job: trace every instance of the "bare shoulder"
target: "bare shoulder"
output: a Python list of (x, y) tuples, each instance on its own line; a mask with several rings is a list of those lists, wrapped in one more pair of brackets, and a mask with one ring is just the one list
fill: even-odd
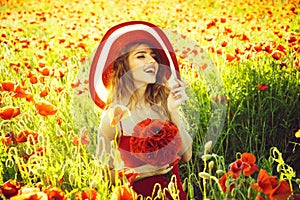
[(113, 140), (115, 136), (115, 128), (110, 125), (110, 119), (107, 111), (105, 111), (102, 113), (101, 120), (99, 130), (100, 135), (105, 137), (105, 138), (109, 140)]

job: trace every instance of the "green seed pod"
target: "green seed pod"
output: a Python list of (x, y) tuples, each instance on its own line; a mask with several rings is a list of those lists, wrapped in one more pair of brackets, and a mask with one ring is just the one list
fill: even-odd
[(160, 200), (162, 197), (162, 190), (160, 188), (157, 193), (157, 194), (156, 198), (157, 196)]
[(201, 157), (203, 161), (207, 161), (211, 159), (212, 157), (212, 155), (208, 154), (206, 154)]
[(33, 153), (33, 149), (31, 147), (27, 147), (26, 149), (26, 153), (27, 155), (31, 155)]
[(5, 166), (8, 168), (12, 168), (14, 165), (14, 160), (13, 162), (12, 158), (8, 158), (5, 162)]
[(206, 151), (210, 151), (212, 147), (212, 141), (210, 141), (206, 142), (206, 144), (204, 146), (204, 148)]
[(90, 184), (90, 187), (95, 189), (97, 186), (97, 181), (93, 180)]
[(216, 172), (216, 174), (221, 176), (221, 175), (225, 174), (225, 171), (221, 170), (218, 169)]
[(209, 169), (213, 169), (214, 165), (214, 161), (210, 161), (208, 165)]
[(75, 178), (73, 174), (71, 174), (70, 173), (69, 178), (70, 185), (73, 185), (75, 182)]
[(43, 135), (39, 134), (38, 137), (38, 141), (39, 143), (43, 143), (45, 140)]
[(252, 195), (252, 187), (249, 187), (247, 193), (247, 198), (250, 199), (251, 199)]
[(300, 184), (300, 179), (298, 178), (297, 177), (296, 182), (299, 186)]
[(175, 187), (173, 182), (172, 181), (168, 184), (168, 188), (171, 193), (173, 193), (174, 190), (175, 192)]
[(186, 178), (183, 182), (182, 186), (184, 191), (186, 191), (187, 187), (187, 180)]
[(231, 194), (234, 198), (236, 195), (236, 188), (233, 188), (231, 192)]
[(190, 199), (194, 199), (194, 190), (193, 186), (189, 181), (188, 184), (188, 192)]
[(210, 179), (210, 174), (205, 172), (199, 172), (199, 176), (204, 179)]

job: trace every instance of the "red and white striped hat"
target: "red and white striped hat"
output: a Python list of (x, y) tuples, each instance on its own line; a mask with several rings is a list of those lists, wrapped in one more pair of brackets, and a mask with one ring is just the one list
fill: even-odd
[(118, 58), (120, 51), (127, 46), (132, 43), (143, 42), (150, 44), (153, 48), (157, 50), (160, 55), (161, 59), (161, 64), (165, 66), (169, 66), (172, 74), (178, 76), (179, 72), (178, 65), (175, 53), (171, 44), (169, 40), (163, 31), (155, 25), (148, 22), (140, 21), (131, 21), (129, 22), (121, 23), (109, 29), (102, 39), (95, 54), (91, 67), (90, 71), (89, 80), (89, 85), (91, 96), (93, 100), (101, 109), (105, 108), (108, 91), (110, 84), (112, 74), (113, 66), (114, 61)]

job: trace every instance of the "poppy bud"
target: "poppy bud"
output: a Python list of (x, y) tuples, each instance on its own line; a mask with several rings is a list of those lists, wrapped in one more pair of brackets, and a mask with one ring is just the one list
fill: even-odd
[(212, 157), (213, 156), (209, 154), (205, 154), (207, 155), (204, 155), (201, 157), (203, 161), (207, 161), (211, 159)]
[(162, 190), (160, 188), (157, 193), (157, 197), (160, 199), (162, 196)]
[(91, 189), (92, 188), (96, 188), (97, 186), (97, 181), (93, 180), (90, 184)]
[(6, 158), (5, 165), (7, 168), (12, 168), (14, 166), (14, 162), (12, 158), (8, 158), (7, 160)]
[(204, 146), (204, 148), (206, 151), (210, 151), (212, 147), (212, 141), (208, 141)]
[(214, 166), (214, 161), (210, 161), (208, 165), (209, 169), (212, 169)]
[(189, 193), (188, 191), (190, 199), (195, 199), (194, 196), (194, 189), (193, 185), (189, 182), (188, 183), (188, 189)]
[(210, 174), (205, 172), (200, 172), (199, 175), (201, 178), (206, 179), (210, 179)]
[(0, 188), (1, 193), (5, 196), (5, 198), (9, 199), (14, 196), (18, 194), (18, 192), (21, 188), (20, 184), (16, 181), (11, 179), (6, 182), (4, 183), (3, 184)]
[(175, 186), (173, 182), (172, 181), (168, 184), (168, 188), (171, 193), (173, 193), (174, 190), (175, 192)]
[(222, 170), (217, 169), (219, 170), (216, 171), (216, 174), (221, 175), (225, 174), (226, 173)]

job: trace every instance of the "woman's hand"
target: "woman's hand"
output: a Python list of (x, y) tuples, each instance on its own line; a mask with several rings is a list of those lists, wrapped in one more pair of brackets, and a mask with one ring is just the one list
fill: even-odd
[(148, 177), (156, 175), (160, 175), (165, 174), (172, 170), (174, 168), (168, 164), (167, 164), (161, 167), (154, 166), (152, 165), (147, 164), (133, 169), (135, 172), (139, 174), (138, 178), (134, 179), (137, 180)]
[(185, 92), (186, 85), (187, 84), (182, 81), (172, 76), (168, 82), (168, 86), (170, 90), (170, 93), (167, 99), (167, 104), (169, 111), (171, 111), (178, 108), (183, 102), (187, 100), (187, 96)]

